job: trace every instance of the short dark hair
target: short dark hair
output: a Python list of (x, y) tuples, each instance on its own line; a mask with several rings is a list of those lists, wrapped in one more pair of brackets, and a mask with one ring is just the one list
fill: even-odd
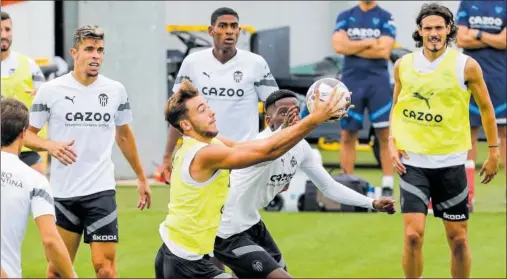
[(21, 102), (13, 98), (1, 98), (0, 102), (1, 112), (1, 145), (2, 147), (11, 145), (19, 136), (21, 132), (28, 128), (29, 122), (29, 115), (27, 107)]
[(184, 133), (180, 126), (179, 122), (187, 117), (188, 117), (188, 109), (185, 102), (199, 95), (197, 88), (187, 79), (183, 79), (178, 90), (170, 97), (166, 105), (165, 110), (165, 120), (169, 122), (172, 126), (182, 133)]
[(12, 20), (11, 19), (10, 15), (6, 12), (2, 11), (1, 14), (1, 21), (8, 20), (8, 19)]
[(297, 98), (297, 94), (292, 91), (287, 89), (280, 89), (271, 93), (267, 98), (265, 102), (265, 110), (266, 112), (268, 108), (275, 104), (278, 100), (286, 98), (291, 98), (289, 97)]
[(104, 32), (99, 26), (95, 25), (85, 25), (80, 27), (75, 31), (75, 32), (73, 40), (73, 48), (78, 49), (79, 46), (84, 40), (89, 39), (100, 40), (104, 40), (105, 36)]
[(211, 25), (213, 26), (215, 25), (218, 18), (218, 17), (226, 15), (231, 15), (237, 18), (239, 22), (239, 17), (238, 13), (234, 10), (230, 8), (226, 7), (222, 7), (214, 11), (211, 16)]
[[(429, 16), (435, 15), (444, 18), (446, 25), (450, 25), (450, 32), (446, 39), (446, 45), (448, 45), (452, 42), (455, 42), (457, 34), (457, 28), (454, 19), (453, 13), (446, 7), (437, 3), (429, 3), (427, 4), (423, 4), (421, 9), (416, 19), (416, 23), (418, 27), (422, 27), (422, 20)], [(419, 34), (417, 29), (413, 32), (412, 37), (416, 43), (416, 47), (423, 47), (423, 38)]]

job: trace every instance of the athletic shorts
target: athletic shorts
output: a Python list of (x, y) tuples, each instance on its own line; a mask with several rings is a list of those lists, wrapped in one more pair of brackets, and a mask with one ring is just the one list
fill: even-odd
[(111, 190), (95, 193), (90, 195), (73, 198), (55, 198), (56, 225), (66, 230), (79, 234), (84, 234), (84, 243), (97, 242), (119, 242), (117, 212), (117, 206), (115, 197), (116, 191)]
[(233, 278), (230, 274), (225, 273), (216, 266), (211, 261), (209, 256), (205, 256), (201, 259), (192, 261), (181, 258), (173, 254), (164, 243), (163, 243), (158, 252), (155, 259), (155, 278), (159, 279), (180, 278)]
[(215, 242), (214, 251), (213, 253), (215, 257), (227, 266), (240, 278), (265, 278), (273, 271), (279, 268), (287, 269), (281, 253), (266, 227), (262, 221), (243, 232), (232, 236), (226, 239), (223, 239), (217, 236)]
[(392, 105), (392, 96), (393, 92), (388, 73), (387, 70), (385, 75), (379, 75), (367, 74), (357, 77), (358, 76), (345, 75), (342, 77), (342, 81), (352, 93), (351, 102), (355, 107), (355, 108), (349, 110), (348, 117), (341, 120), (342, 129), (350, 131), (357, 131), (363, 129), (364, 115), (365, 109), (367, 109), (369, 113), (369, 119), (374, 128), (385, 128), (389, 126), (389, 116)]
[(41, 162), (42, 162), (42, 158), (41, 157), (37, 152), (33, 151), (23, 151), (25, 152), (21, 152), (19, 156), (20, 160), (29, 166), (32, 166)]
[[(497, 77), (499, 78), (491, 77), (489, 78), (485, 76), (485, 80), (488, 91), (493, 105), (496, 118), (497, 125), (507, 125), (507, 97), (506, 93), (507, 87), (505, 77)], [(472, 96), (471, 101), (469, 108), (470, 114), (470, 121), (471, 127), (481, 127), (482, 125), (480, 111), (476, 103), (474, 98)]]
[(468, 199), (468, 187), (465, 169), (464, 165), (433, 169), (415, 167), (409, 165), (405, 165), (407, 172), (400, 176), (400, 201), (402, 213), (422, 213), (427, 214), (428, 204), (430, 197), (433, 207), (434, 216), (449, 221), (463, 221), (468, 220), (469, 216)]

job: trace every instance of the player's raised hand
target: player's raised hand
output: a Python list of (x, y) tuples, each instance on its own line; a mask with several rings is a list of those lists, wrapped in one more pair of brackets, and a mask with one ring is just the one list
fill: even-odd
[(387, 197), (383, 197), (378, 200), (375, 200), (374, 203), (375, 210), (376, 210), (379, 212), (384, 212), (389, 214), (393, 214), (396, 212), (395, 205), (395, 201), (393, 198)]
[(77, 155), (73, 148), (74, 142), (76, 141), (72, 140), (68, 142), (52, 142), (47, 150), (51, 156), (52, 156), (58, 160), (64, 165), (69, 165), (75, 162), (77, 158)]
[(151, 199), (152, 195), (150, 186), (147, 180), (145, 179), (143, 180), (138, 180), (138, 185), (137, 190), (139, 194), (138, 208), (142, 211), (145, 207), (149, 209), (151, 205)]
[(283, 127), (288, 127), (295, 124), (300, 118), (300, 111), (298, 106), (292, 106), (286, 113), (285, 119), (283, 125)]
[(324, 122), (332, 118), (338, 117), (339, 113), (343, 109), (340, 105), (340, 101), (344, 94), (337, 93), (335, 89), (331, 92), (329, 96), (327, 101), (323, 101), (321, 98), (320, 90), (316, 87), (315, 92), (314, 108), (312, 113), (309, 114), (312, 116), (320, 123)]

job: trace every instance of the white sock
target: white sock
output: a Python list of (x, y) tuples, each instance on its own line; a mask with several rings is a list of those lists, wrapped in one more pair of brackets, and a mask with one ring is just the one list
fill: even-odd
[(394, 182), (394, 177), (392, 176), (383, 176), (382, 179), (382, 187), (386, 187), (393, 188)]

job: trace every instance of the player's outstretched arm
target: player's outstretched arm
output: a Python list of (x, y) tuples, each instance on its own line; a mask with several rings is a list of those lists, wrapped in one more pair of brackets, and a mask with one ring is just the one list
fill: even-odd
[(63, 278), (76, 278), (75, 274), (73, 270), (72, 263), (70, 256), (67, 249), (56, 228), (54, 216), (47, 214), (49, 215), (42, 215), (35, 218), (35, 221), (38, 227), (41, 237), (43, 246), (45, 250), (46, 257), (50, 263), (54, 264), (59, 274)]
[(500, 154), (498, 144), (498, 134), (495, 113), (483, 75), (481, 68), (477, 61), (470, 57), (467, 60), (465, 67), (465, 79), (472, 94), (479, 108), (483, 127), (486, 136), (489, 149), (488, 157), (483, 166), (481, 172), (481, 177), (484, 173), (486, 174), (481, 183), (488, 183), (491, 181), (498, 171), (498, 167)]
[(57, 142), (47, 139), (42, 139), (37, 135), (40, 129), (30, 125), (25, 134), (24, 143), (25, 146), (35, 151), (47, 151), (50, 155), (54, 157), (58, 160), (65, 165), (69, 165), (75, 162), (77, 158), (77, 155), (73, 149), (74, 140), (67, 142)]
[(284, 129), (267, 138), (262, 140), (248, 141), (231, 148), (225, 145), (219, 145), (213, 144), (205, 147), (197, 153), (194, 162), (199, 166), (205, 169), (213, 170), (220, 169), (235, 169), (248, 167), (258, 163), (276, 159), (285, 153), (293, 147), (321, 123), (338, 114), (345, 114), (345, 111), (341, 112), (338, 103), (342, 96), (335, 93), (331, 95), (327, 102), (320, 101), (320, 95), (317, 91), (314, 112), (294, 125)]
[(145, 207), (150, 208), (151, 202), (151, 190), (144, 172), (142, 165), (140, 161), (135, 139), (135, 137), (129, 125), (125, 124), (126, 125), (118, 126), (116, 128), (116, 141), (123, 155), (127, 160), (135, 173), (138, 180), (138, 190), (140, 197), (139, 201), (138, 206), (141, 210)]

